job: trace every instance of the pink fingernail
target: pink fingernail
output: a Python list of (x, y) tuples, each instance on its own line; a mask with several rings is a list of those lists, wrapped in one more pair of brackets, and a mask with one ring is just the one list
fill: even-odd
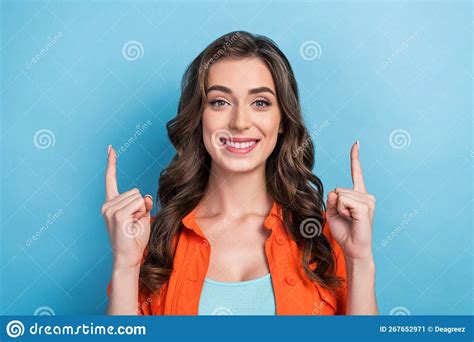
[(358, 139), (357, 138), (356, 142), (358, 150), (360, 149), (360, 143)]
[(149, 197), (153, 202), (153, 197), (150, 195), (148, 194), (143, 197)]
[(110, 154), (111, 146), (109, 143), (108, 148), (108, 156)]

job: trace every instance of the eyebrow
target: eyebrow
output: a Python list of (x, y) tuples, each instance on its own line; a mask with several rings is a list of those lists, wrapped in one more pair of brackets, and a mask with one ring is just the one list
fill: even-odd
[[(217, 91), (221, 91), (229, 94), (233, 94), (230, 88), (220, 85), (213, 85), (206, 90), (206, 94), (213, 90)], [(248, 94), (255, 94), (263, 92), (268, 92), (272, 94), (276, 97), (276, 96), (273, 90), (267, 87), (263, 86), (262, 87), (254, 88), (249, 90)]]

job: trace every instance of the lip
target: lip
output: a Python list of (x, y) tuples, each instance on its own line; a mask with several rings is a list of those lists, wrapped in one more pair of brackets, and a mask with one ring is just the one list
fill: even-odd
[[(221, 141), (224, 145), (226, 150), (232, 153), (239, 154), (246, 154), (252, 151), (259, 143), (261, 139), (256, 138), (238, 137), (233, 137), (229, 139), (225, 138), (222, 138)], [(239, 142), (237, 143), (255, 141), (257, 142), (253, 145), (247, 148), (238, 148), (232, 147), (226, 144), (224, 141)]]
[(257, 141), (261, 140), (259, 138), (243, 137), (231, 137), (230, 139), (226, 138), (221, 138), (221, 140), (230, 140), (232, 142), (246, 142), (253, 141)]

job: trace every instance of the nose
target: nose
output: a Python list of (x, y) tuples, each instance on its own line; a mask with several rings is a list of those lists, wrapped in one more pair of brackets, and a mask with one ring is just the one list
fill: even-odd
[(229, 125), (231, 129), (240, 130), (245, 130), (251, 127), (251, 120), (249, 115), (244, 108), (240, 107), (236, 107), (232, 114), (232, 118)]

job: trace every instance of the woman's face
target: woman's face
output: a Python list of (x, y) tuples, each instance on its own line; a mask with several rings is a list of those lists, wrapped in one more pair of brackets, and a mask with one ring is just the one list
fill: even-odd
[(224, 58), (211, 66), (208, 73), (207, 98), (202, 120), (204, 144), (214, 163), (218, 166), (232, 172), (243, 172), (252, 170), (265, 163), (267, 159), (274, 149), (277, 141), (281, 118), (281, 114), (276, 95), (275, 85), (270, 71), (264, 62), (257, 58), (249, 58), (234, 60)]

